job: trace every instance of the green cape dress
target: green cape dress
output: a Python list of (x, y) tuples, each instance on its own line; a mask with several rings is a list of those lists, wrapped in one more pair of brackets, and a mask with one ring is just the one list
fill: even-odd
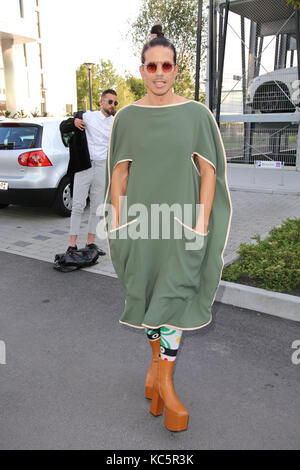
[[(204, 105), (193, 100), (172, 105), (160, 106), (144, 106), (133, 104), (124, 107), (116, 114), (111, 132), (107, 164), (104, 221), (112, 262), (126, 297), (125, 309), (119, 322), (137, 328), (148, 328), (155, 329), (163, 326), (186, 330), (198, 329), (210, 323), (212, 317), (211, 310), (220, 281), (224, 262), (223, 255), (228, 239), (232, 214), (232, 207), (227, 180), (225, 151), (217, 124), (210, 110)], [(212, 163), (216, 173), (216, 183), (215, 194), (207, 233), (194, 232), (193, 228), (197, 219), (197, 206), (200, 202), (201, 178), (197, 155)], [(123, 161), (129, 161), (129, 177), (126, 195), (127, 199), (123, 206), (120, 225), (117, 229), (112, 229), (109, 207), (111, 203), (111, 184), (113, 168)], [(163, 225), (167, 218), (166, 213), (169, 217), (169, 225)]]

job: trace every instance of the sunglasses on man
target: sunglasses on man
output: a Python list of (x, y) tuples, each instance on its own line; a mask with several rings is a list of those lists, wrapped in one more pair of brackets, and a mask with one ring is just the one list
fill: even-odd
[(172, 71), (175, 64), (173, 64), (167, 61), (163, 61), (165, 62), (150, 62), (147, 64), (142, 64), (145, 69), (146, 67), (147, 72), (151, 73), (155, 73), (157, 70), (157, 64), (160, 63), (162, 64), (162, 70), (164, 73), (168, 73)]
[(106, 98), (106, 100), (110, 106), (111, 105), (114, 104), (114, 106), (118, 106), (119, 102), (118, 104), (118, 101), (115, 101), (111, 99), (107, 100)]

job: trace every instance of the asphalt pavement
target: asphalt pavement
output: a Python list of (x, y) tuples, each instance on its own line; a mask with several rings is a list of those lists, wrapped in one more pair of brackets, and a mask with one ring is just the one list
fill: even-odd
[(297, 352), (291, 347), (300, 337), (299, 323), (215, 302), (213, 306), (213, 322), (203, 330), (183, 333), (183, 342), (176, 362), (175, 379), (176, 391), (190, 413), (190, 422), (187, 432), (173, 433), (165, 429), (162, 416), (156, 418), (149, 414), (150, 402), (144, 398), (144, 378), (152, 354), (144, 332), (120, 325), (118, 321), (124, 305), (124, 297), (117, 279), (84, 271), (63, 274), (55, 271), (50, 263), (0, 251), (1, 274), (0, 293), (0, 342), (6, 346), (6, 364), (0, 364), (0, 449), (170, 449), (300, 449), (299, 426), (300, 396), (299, 392), (300, 364), (293, 363), (291, 356)]

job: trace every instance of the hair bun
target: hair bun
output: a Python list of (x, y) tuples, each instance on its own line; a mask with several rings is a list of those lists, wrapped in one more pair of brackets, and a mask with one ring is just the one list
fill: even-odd
[(157, 36), (158, 37), (164, 37), (164, 34), (162, 30), (162, 25), (160, 24), (156, 24), (158, 25), (154, 25), (151, 30), (151, 36), (152, 34)]

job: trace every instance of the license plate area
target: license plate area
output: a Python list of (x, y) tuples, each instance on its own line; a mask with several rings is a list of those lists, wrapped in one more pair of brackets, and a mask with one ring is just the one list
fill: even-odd
[(0, 181), (0, 190), (8, 190), (8, 182), (4, 181)]

